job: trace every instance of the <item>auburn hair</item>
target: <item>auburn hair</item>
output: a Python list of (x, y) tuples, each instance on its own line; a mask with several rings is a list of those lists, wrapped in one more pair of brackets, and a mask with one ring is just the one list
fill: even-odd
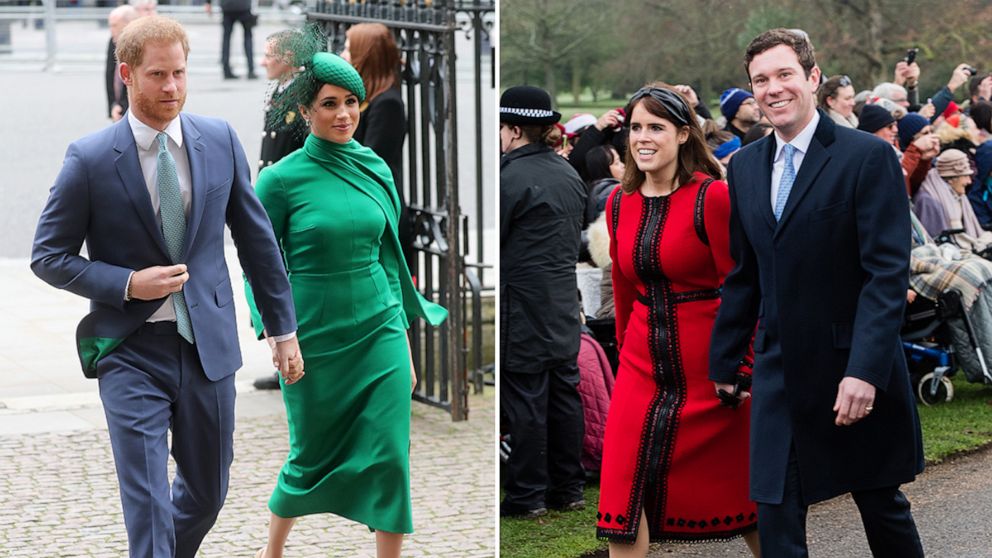
[(400, 52), (393, 35), (386, 26), (380, 23), (362, 23), (351, 26), (346, 32), (351, 62), (361, 76), (366, 90), (366, 102), (370, 103), (379, 95), (398, 84), (401, 64)]
[(183, 48), (184, 56), (188, 58), (189, 48), (188, 38), (183, 26), (173, 19), (156, 15), (139, 18), (127, 24), (117, 39), (115, 54), (118, 61), (127, 65), (132, 68), (140, 66), (143, 60), (146, 44), (158, 44), (171, 45), (178, 42)]

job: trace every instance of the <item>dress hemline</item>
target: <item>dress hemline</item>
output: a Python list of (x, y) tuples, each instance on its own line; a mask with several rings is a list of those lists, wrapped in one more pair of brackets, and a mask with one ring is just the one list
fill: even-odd
[[(649, 543), (660, 543), (698, 544), (727, 541), (737, 539), (757, 530), (757, 522), (744, 527), (726, 531), (703, 533), (696, 535), (689, 533), (665, 533), (649, 536)], [(631, 533), (619, 533), (615, 532), (607, 534), (603, 533), (601, 528), (597, 528), (596, 539), (613, 543), (628, 544), (635, 544), (637, 535), (636, 531)]]

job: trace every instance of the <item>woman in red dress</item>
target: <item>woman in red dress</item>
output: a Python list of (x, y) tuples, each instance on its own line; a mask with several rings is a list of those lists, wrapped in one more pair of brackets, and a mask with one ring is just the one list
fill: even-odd
[[(721, 283), (734, 265), (729, 246), (729, 197), (727, 183), (715, 179), (722, 172), (707, 148), (694, 112), (679, 94), (667, 88), (647, 86), (636, 93), (628, 104), (629, 136), (624, 181), (610, 196), (606, 210), (611, 239), (612, 272), (620, 363), (605, 431), (597, 535), (610, 541), (610, 557), (646, 556), (649, 541), (700, 541), (743, 537), (757, 557), (756, 505), (748, 499), (748, 456), (749, 404), (747, 392), (740, 393), (733, 406), (721, 404), (707, 375), (710, 335), (719, 305)], [(747, 383), (750, 367), (742, 362), (739, 386)]]

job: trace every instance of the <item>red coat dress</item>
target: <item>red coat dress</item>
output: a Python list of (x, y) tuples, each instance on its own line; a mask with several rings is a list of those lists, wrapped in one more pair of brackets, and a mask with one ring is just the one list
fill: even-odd
[(705, 175), (696, 172), (692, 181), (664, 197), (644, 197), (639, 191), (626, 195), (618, 188), (611, 196), (606, 209), (611, 238), (612, 272), (620, 362), (606, 427), (596, 536), (616, 542), (635, 542), (641, 508), (646, 513), (651, 541), (680, 540), (692, 541), (733, 538), (756, 528), (756, 506), (748, 497), (748, 459), (749, 401), (735, 409), (720, 406), (707, 372), (710, 336), (720, 302), (719, 292), (723, 279), (734, 265), (729, 248), (729, 196), (726, 182), (712, 181), (698, 201)]

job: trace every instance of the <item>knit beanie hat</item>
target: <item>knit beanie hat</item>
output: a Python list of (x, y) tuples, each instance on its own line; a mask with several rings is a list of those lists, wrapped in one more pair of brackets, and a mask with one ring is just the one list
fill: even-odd
[(863, 107), (859, 117), (859, 122), (858, 129), (869, 133), (873, 133), (896, 121), (889, 111), (878, 105), (868, 104)]
[(722, 93), (720, 99), (720, 110), (722, 114), (728, 122), (734, 118), (739, 110), (739, 106), (748, 98), (754, 98), (751, 93), (739, 88), (731, 88)]
[(898, 121), (898, 130), (900, 149), (905, 151), (913, 140), (913, 137), (930, 123), (927, 118), (917, 113), (909, 113)]
[(741, 139), (734, 134), (733, 138), (723, 143), (713, 151), (714, 157), (719, 160), (735, 152), (741, 148)]
[(974, 174), (966, 154), (960, 150), (954, 149), (947, 149), (938, 156), (936, 167), (939, 175), (944, 178), (950, 178), (958, 176), (970, 175)]

